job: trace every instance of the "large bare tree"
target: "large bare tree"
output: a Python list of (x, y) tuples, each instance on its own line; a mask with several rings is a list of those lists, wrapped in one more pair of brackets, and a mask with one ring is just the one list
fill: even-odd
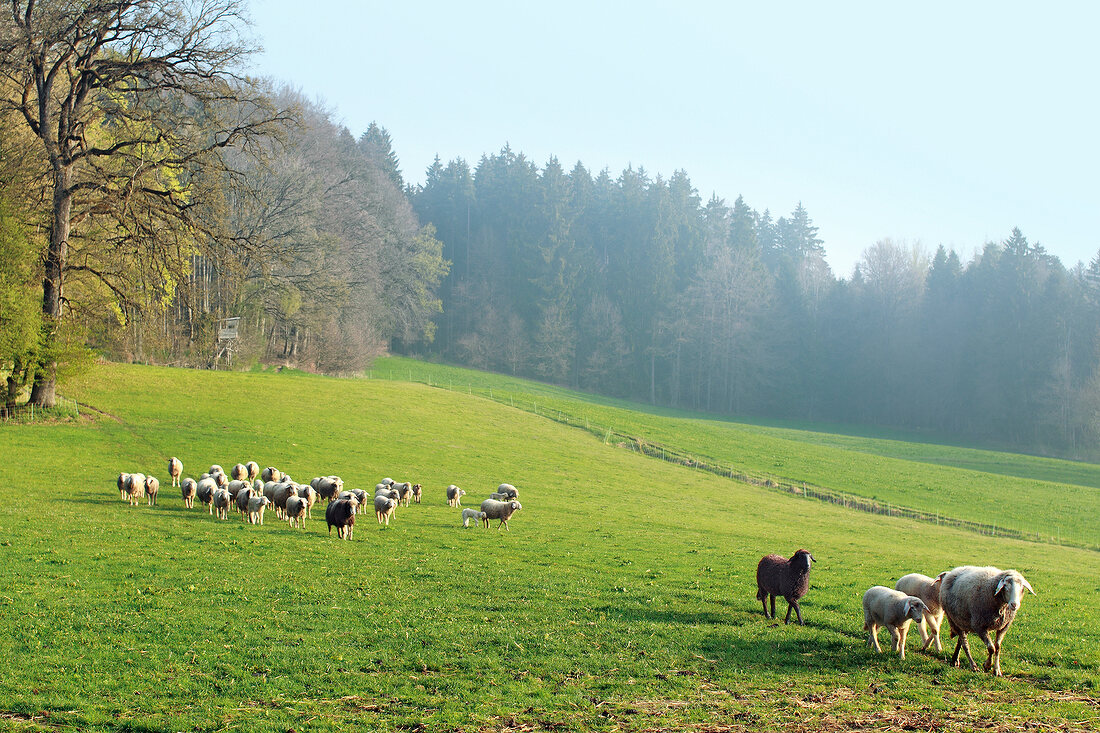
[[(48, 346), (62, 319), (67, 303), (62, 285), (70, 272), (99, 280), (124, 303), (136, 269), (115, 267), (122, 250), (148, 263), (181, 255), (215, 218), (201, 214), (215, 188), (204, 184), (221, 176), (206, 174), (225, 165), (224, 148), (244, 143), (281, 117), (247, 95), (248, 83), (239, 73), (253, 48), (243, 34), (242, 5), (236, 0), (119, 0), (112, 2), (57, 0), (13, 0), (0, 22), (0, 70), (7, 88), (0, 98), (17, 111), (41, 144), (46, 162), (45, 184), (49, 197), (42, 308), (47, 330), (45, 355), (30, 399), (47, 407), (55, 401), (57, 363)], [(96, 240), (105, 255), (80, 257), (78, 263), (69, 260), (74, 235)]]

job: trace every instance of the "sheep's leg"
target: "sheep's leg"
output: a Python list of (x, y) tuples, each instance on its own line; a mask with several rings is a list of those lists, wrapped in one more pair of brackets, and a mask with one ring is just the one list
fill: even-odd
[(762, 604), (763, 611), (766, 619), (770, 618), (769, 613), (768, 615), (767, 598), (769, 597), (765, 594), (759, 598)]
[(886, 627), (891, 637), (892, 651), (897, 652), (899, 651), (900, 636), (898, 628), (894, 626), (888, 625)]
[(899, 634), (898, 645), (899, 645), (900, 657), (903, 661), (905, 658), (905, 651), (908, 629), (908, 625), (907, 625), (898, 629)]
[[(937, 652), (942, 652), (943, 648), (940, 637), (940, 631), (942, 624), (942, 616), (937, 617), (928, 618), (930, 630), (930, 637), (935, 639), (934, 640)], [(927, 648), (928, 644), (924, 646)]]
[(987, 630), (977, 632), (978, 637), (986, 644), (988, 654), (987, 659), (983, 664), (983, 670), (989, 672), (993, 664), (996, 652), (996, 647), (995, 642), (991, 639)]
[(788, 599), (788, 611), (786, 615), (785, 623), (789, 623), (791, 612), (793, 609), (797, 616), (797, 621), (799, 625), (805, 625), (801, 614), (800, 607), (797, 601), (792, 601)]
[(770, 594), (770, 602), (771, 618), (773, 619), (777, 618), (776, 605), (776, 597), (774, 594)]
[(995, 641), (995, 663), (994, 668), (995, 672), (995, 676), (1000, 677), (1002, 674), (1000, 664), (1001, 643), (1009, 627), (1005, 627), (996, 634)]
[(869, 627), (869, 633), (868, 646), (881, 654), (881, 648), (879, 644), (877, 636), (878, 630), (878, 626), (872, 623), (868, 625)]
[[(967, 634), (964, 632), (959, 632), (959, 643), (962, 649), (966, 654), (971, 666), (971, 670), (975, 672), (978, 670), (978, 665), (974, 662), (969, 645)], [(956, 650), (956, 658), (958, 654), (958, 650)]]

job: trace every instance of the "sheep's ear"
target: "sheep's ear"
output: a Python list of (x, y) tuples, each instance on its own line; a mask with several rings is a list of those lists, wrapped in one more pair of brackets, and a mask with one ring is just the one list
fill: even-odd
[(1020, 579), (1024, 587), (1033, 595), (1037, 595), (1028, 581), (1021, 575)]
[(948, 571), (944, 571), (939, 574), (936, 578), (934, 582), (942, 582), (942, 581), (947, 574)]
[(999, 594), (1004, 586), (1008, 580), (1008, 576), (1006, 575), (1001, 577), (996, 587), (993, 595), (995, 596)]
[(816, 560), (812, 554), (806, 553), (808, 554), (811, 561), (812, 562), (816, 562)]

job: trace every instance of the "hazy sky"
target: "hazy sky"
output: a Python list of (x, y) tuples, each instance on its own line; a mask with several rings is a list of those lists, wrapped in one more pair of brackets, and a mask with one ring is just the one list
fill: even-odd
[(713, 193), (732, 202), (740, 193), (751, 207), (786, 215), (801, 201), (818, 227), (836, 274), (848, 275), (863, 250), (881, 238), (955, 247), (966, 260), (984, 241), (1005, 239), (1014, 225), (1070, 265), (1096, 257), (1100, 243), (1093, 217), (1100, 194), (1099, 106), (1100, 4), (998, 3), (602, 2), (385, 2), (253, 0), (254, 31), (265, 47), (252, 72), (286, 81), (326, 103), (357, 137), (374, 120), (390, 131), (406, 180), (421, 182), (432, 158), (476, 160), (509, 144), (541, 166), (554, 154), (568, 170), (579, 159), (594, 173), (607, 166), (615, 177), (628, 164), (665, 175), (684, 168), (705, 201)]

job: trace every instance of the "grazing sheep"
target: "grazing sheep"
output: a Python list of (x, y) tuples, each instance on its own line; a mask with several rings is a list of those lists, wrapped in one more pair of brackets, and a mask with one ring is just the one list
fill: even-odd
[(208, 513), (212, 514), (213, 512), (211, 504), (214, 491), (218, 489), (217, 483), (210, 477), (202, 478), (197, 484), (196, 495), (202, 504), (208, 507)]
[(414, 484), (412, 487), (412, 497), (415, 503), (420, 504), (422, 496), (422, 485), (418, 484)]
[(514, 500), (518, 499), (518, 490), (512, 485), (507, 483), (503, 483), (498, 486), (497, 492), (505, 496), (506, 500)]
[(897, 581), (895, 585), (896, 590), (919, 598), (924, 602), (926, 609), (919, 623), (919, 629), (923, 643), (921, 650), (926, 650), (934, 640), (937, 651), (942, 652), (943, 648), (940, 638), (940, 628), (943, 620), (944, 612), (940, 604), (939, 597), (942, 580), (946, 573), (941, 573), (934, 579), (918, 573), (912, 573), (904, 576)]
[(281, 518), (285, 518), (285, 510), (287, 502), (291, 497), (297, 497), (297, 485), (289, 483), (277, 484), (272, 498), (272, 502), (275, 508), (276, 515)]
[(374, 498), (374, 506), (377, 520), (380, 524), (384, 523), (387, 527), (390, 520), (393, 515), (398, 502), (394, 499), (386, 496), (379, 495)]
[(247, 476), (248, 480), (252, 481), (258, 478), (260, 474), (260, 468), (256, 462), (252, 461), (248, 461), (245, 465), (246, 466)]
[(136, 473), (134, 474), (129, 474), (126, 485), (127, 487), (127, 497), (131, 506), (138, 506), (140, 498), (144, 498), (145, 490), (145, 484), (146, 478), (144, 474)]
[(290, 496), (286, 501), (284, 514), (290, 526), (302, 529), (302, 520), (306, 513), (307, 505), (307, 499), (297, 496)]
[(193, 504), (197, 489), (197, 482), (192, 478), (189, 477), (182, 480), (181, 485), (181, 492), (185, 508), (189, 509), (193, 508)]
[(126, 473), (120, 473), (117, 479), (117, 486), (120, 492), (120, 500), (127, 501), (129, 490), (128, 492), (129, 478), (130, 474)]
[(232, 503), (232, 499), (229, 492), (224, 489), (216, 489), (213, 494), (212, 503), (218, 519), (228, 520), (228, 509)]
[(155, 506), (157, 502), (157, 495), (159, 491), (159, 480), (154, 476), (151, 475), (146, 477), (144, 487), (148, 505)]
[(306, 517), (311, 519), (311, 512), (312, 508), (316, 503), (319, 497), (316, 491), (311, 486), (305, 485), (298, 485), (298, 496), (306, 501)]
[(978, 670), (970, 651), (967, 633), (975, 633), (986, 644), (989, 655), (983, 667), (988, 673), (992, 666), (995, 676), (1002, 676), (1000, 661), (1001, 643), (1021, 604), (1024, 589), (1035, 595), (1034, 590), (1022, 574), (1014, 570), (1003, 570), (993, 567), (962, 566), (947, 572), (942, 579), (940, 591), (940, 603), (946, 614), (952, 637), (959, 637), (951, 662), (953, 666), (959, 666), (960, 650), (965, 651), (974, 672)]
[(395, 483), (390, 487), (398, 493), (398, 503), (408, 508), (412, 495), (412, 484), (409, 482), (404, 482), (402, 483)]
[(502, 525), (508, 530), (508, 521), (514, 513), (522, 508), (521, 504), (517, 501), (503, 502), (489, 499), (482, 502), (480, 506), (481, 511), (484, 516), (481, 517), (485, 527), (489, 527), (490, 519), (499, 519), (498, 530)]
[(395, 483), (393, 479), (388, 477), (381, 479), (381, 483), (386, 485), (387, 487), (390, 486)]
[(259, 497), (251, 496), (248, 500), (247, 504), (248, 520), (250, 524), (263, 524), (264, 510), (271, 502), (267, 497)]
[[(756, 598), (762, 602), (766, 618), (776, 618), (775, 603), (776, 596), (782, 596), (788, 603), (788, 609), (784, 623), (789, 623), (792, 609), (796, 612), (799, 625), (804, 625), (798, 601), (808, 592), (811, 563), (817, 561), (807, 550), (799, 549), (789, 560), (779, 555), (774, 554), (765, 556), (758, 562), (757, 575), (758, 590)], [(767, 600), (770, 595), (771, 615), (768, 614)]]
[(492, 492), (489, 498), (496, 501), (501, 501), (510, 500), (510, 498), (504, 494), (499, 492)]
[(487, 520), (487, 514), (476, 509), (468, 508), (464, 508), (462, 511), (462, 526), (468, 529), (470, 520), (474, 519), (479, 525), (482, 520)]
[(893, 638), (893, 651), (898, 651), (901, 659), (905, 660), (905, 643), (909, 627), (912, 621), (920, 623), (927, 608), (921, 599), (903, 592), (882, 586), (874, 586), (866, 591), (862, 599), (865, 620), (864, 629), (869, 632), (868, 645), (881, 654), (877, 636), (878, 629), (885, 625)]
[(400, 497), (399, 493), (396, 489), (388, 488), (376, 489), (375, 498), (380, 496), (392, 499), (396, 502), (398, 502)]
[(351, 539), (355, 521), (356, 508), (351, 500), (337, 500), (329, 503), (326, 509), (326, 519), (329, 535), (334, 525), (337, 529), (338, 538), (349, 540)]
[(452, 484), (447, 487), (446, 492), (449, 507), (461, 507), (461, 497), (466, 495), (466, 492), (455, 485)]
[(235, 498), (235, 503), (238, 510), (242, 515), (242, 521), (248, 521), (248, 508), (250, 500), (254, 498), (267, 498), (258, 496), (250, 486), (239, 490)]
[(316, 477), (310, 481), (310, 485), (318, 493), (319, 497), (331, 502), (337, 499), (339, 494), (343, 489), (343, 482), (341, 478), (337, 476), (323, 476)]
[(282, 478), (282, 474), (277, 468), (269, 466), (262, 470), (261, 477), (264, 482), (279, 482)]
[(182, 474), (183, 466), (182, 462), (177, 457), (171, 457), (168, 462), (168, 470), (171, 480), (171, 487), (180, 487), (180, 482)]
[(248, 479), (248, 468), (242, 463), (238, 463), (233, 466), (230, 472), (232, 479), (243, 481)]

